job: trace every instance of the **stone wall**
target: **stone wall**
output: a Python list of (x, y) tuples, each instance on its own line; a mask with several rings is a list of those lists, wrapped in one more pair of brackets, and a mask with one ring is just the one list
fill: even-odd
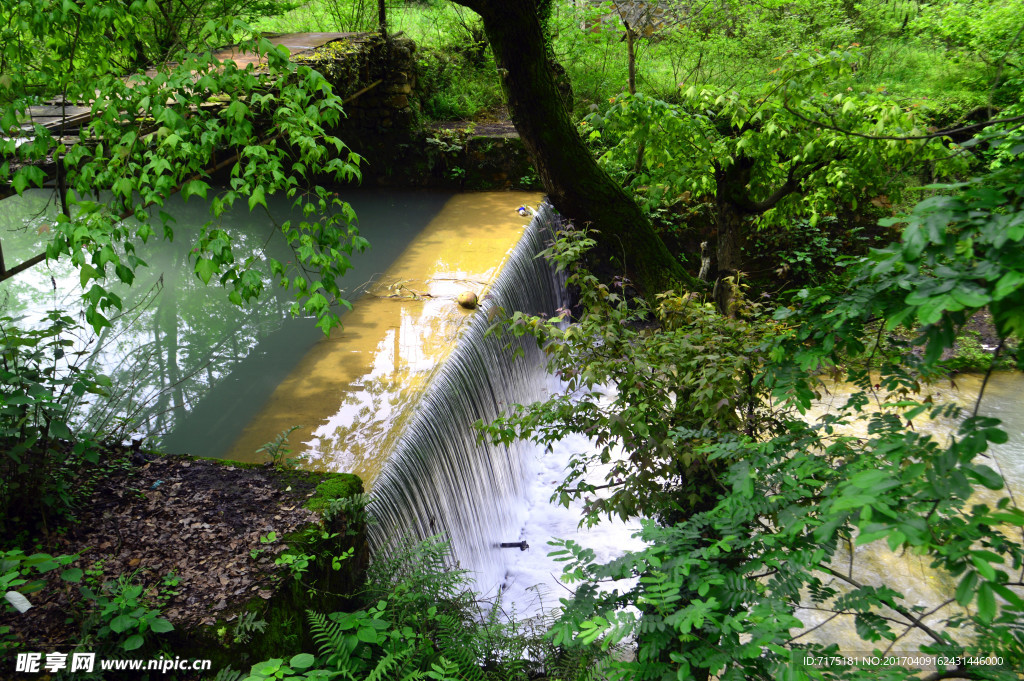
[(351, 35), (331, 42), (298, 59), (323, 73), (343, 100), (346, 117), (337, 132), (347, 142), (387, 135), (409, 136), (415, 130), (417, 119), (413, 106), (415, 79), (415, 44), (409, 38), (395, 37), (386, 42), (379, 34), (364, 33)]
[(379, 34), (352, 34), (322, 47), (299, 59), (326, 75), (343, 101), (346, 117), (334, 133), (365, 159), (362, 168), (364, 185), (409, 186), (457, 189), (537, 188), (536, 174), (531, 160), (511, 124), (469, 124), (425, 126), (418, 115), (416, 45), (409, 39), (398, 35), (385, 42)]

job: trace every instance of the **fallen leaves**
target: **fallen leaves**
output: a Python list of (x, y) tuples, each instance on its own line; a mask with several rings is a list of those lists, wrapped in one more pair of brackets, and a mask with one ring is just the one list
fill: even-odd
[[(280, 540), (261, 544), (260, 537), (274, 531), (278, 538), (318, 519), (315, 514), (301, 507), (314, 485), (291, 478), (283, 485), (273, 469), (227, 466), (211, 461), (163, 456), (125, 474), (102, 482), (70, 534), (61, 538), (55, 552), (71, 554), (81, 552), (77, 567), (102, 570), (102, 581), (116, 580), (119, 575), (128, 574), (150, 594), (158, 593), (166, 576), (173, 573), (178, 581), (164, 607), (165, 616), (178, 628), (214, 623), (217, 617), (255, 596), (267, 600), (273, 596), (277, 567), (272, 563), (276, 553), (284, 548)], [(65, 621), (79, 599), (77, 588), (52, 582), (36, 596), (40, 605), (19, 618), (15, 627), (23, 641), (56, 643), (69, 641), (79, 634), (78, 627)], [(16, 624), (5, 616), (0, 623)], [(254, 560), (251, 550), (260, 550)]]

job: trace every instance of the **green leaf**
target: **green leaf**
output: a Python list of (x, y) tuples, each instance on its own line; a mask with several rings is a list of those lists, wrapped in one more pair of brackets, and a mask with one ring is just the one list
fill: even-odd
[(987, 466), (982, 464), (971, 464), (964, 466), (965, 473), (977, 481), (990, 490), (1001, 490), (1004, 486), (1004, 482), (1002, 476), (994, 470)]
[(90, 280), (96, 278), (100, 278), (100, 273), (92, 266), (88, 264), (85, 264), (81, 266), (79, 274), (80, 278), (80, 285), (84, 289)]
[(204, 284), (208, 284), (214, 274), (217, 272), (218, 268), (217, 264), (211, 259), (207, 258), (203, 258), (196, 261), (195, 267), (195, 271)]
[(52, 421), (50, 424), (50, 432), (53, 437), (64, 440), (71, 440), (73, 437), (71, 430), (66, 424), (60, 421)]
[(978, 580), (978, 573), (974, 571), (967, 571), (959, 583), (956, 590), (955, 595), (956, 602), (962, 606), (966, 606), (974, 599), (974, 589)]
[(141, 647), (144, 641), (143, 636), (136, 634), (131, 636), (123, 642), (122, 646), (125, 651), (130, 651), (135, 650)]
[(166, 619), (162, 618), (155, 618), (149, 622), (151, 630), (157, 633), (165, 633), (174, 630), (173, 624)]
[(182, 197), (186, 199), (193, 195), (197, 195), (206, 200), (209, 186), (206, 182), (197, 179), (189, 181), (183, 186), (181, 191)]
[(978, 615), (979, 619), (986, 623), (991, 623), (995, 616), (996, 608), (995, 594), (992, 588), (992, 585), (987, 582), (983, 582), (978, 589), (978, 597), (977, 601)]
[(250, 212), (254, 209), (256, 205), (261, 205), (265, 208), (267, 208), (265, 197), (265, 191), (263, 185), (256, 185), (249, 199), (248, 203)]
[(864, 490), (873, 488), (879, 485), (881, 482), (890, 478), (890, 472), (877, 469), (869, 469), (855, 474), (850, 479), (850, 484), (854, 487)]
[(117, 633), (121, 633), (136, 626), (139, 621), (138, 619), (129, 615), (122, 614), (112, 620), (109, 625), (111, 630)]
[(832, 511), (840, 511), (848, 509), (859, 508), (870, 505), (877, 499), (873, 495), (855, 494), (853, 495), (844, 495), (834, 502), (832, 506)]
[(42, 186), (45, 180), (45, 174), (40, 167), (31, 165), (27, 165), (16, 171), (11, 182), (17, 194), (21, 195), (30, 184), (38, 187)]
[(64, 571), (61, 575), (61, 579), (68, 582), (75, 583), (79, 582), (82, 578), (84, 574), (82, 570), (78, 568), (72, 568)]
[(979, 573), (987, 580), (994, 581), (996, 578), (996, 571), (988, 561), (983, 557), (978, 555), (978, 552), (972, 552), (970, 558)]
[(303, 653), (294, 656), (289, 662), (289, 665), (294, 668), (303, 669), (307, 668), (313, 665), (315, 661), (315, 657), (312, 655), (307, 653)]
[(251, 671), (252, 674), (259, 674), (263, 676), (272, 677), (281, 667), (284, 661), (281, 659), (274, 658), (274, 659), (263, 661), (252, 666)]
[(985, 306), (990, 302), (991, 298), (983, 293), (962, 288), (955, 288), (952, 292), (952, 298), (964, 306), (970, 308), (979, 308)]

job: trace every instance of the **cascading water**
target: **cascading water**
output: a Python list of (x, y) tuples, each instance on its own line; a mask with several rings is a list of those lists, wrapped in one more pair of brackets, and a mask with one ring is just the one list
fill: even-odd
[(541, 397), (547, 382), (543, 354), (532, 338), (515, 339), (504, 333), (485, 333), (499, 310), (551, 315), (565, 303), (564, 281), (547, 262), (537, 256), (554, 230), (557, 217), (548, 205), (544, 203), (514, 250), (447, 359), (435, 369), (414, 417), (398, 441), (374, 486), (371, 510), (379, 521), (371, 528), (371, 542), (377, 550), (404, 536), (423, 538), (440, 533), (450, 541), (454, 557), (475, 576), (479, 591), (487, 592), (505, 576), (500, 542), (518, 538), (526, 488), (531, 478), (532, 457), (525, 457), (522, 443), (508, 447), (479, 442), (473, 423), (482, 418), (486, 423), (512, 403), (527, 403)]

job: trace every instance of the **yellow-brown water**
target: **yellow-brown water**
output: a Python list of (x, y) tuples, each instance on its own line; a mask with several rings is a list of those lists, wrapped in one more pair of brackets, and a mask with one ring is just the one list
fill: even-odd
[(315, 345), (269, 398), (255, 419), (246, 428), (225, 457), (245, 461), (263, 461), (267, 455), (255, 451), (293, 425), (300, 426), (289, 438), (294, 454), (306, 454), (306, 467), (357, 473), (369, 484), (378, 476), (390, 449), (403, 430), (430, 375), (451, 351), (467, 318), (479, 312), (460, 309), (454, 297), (468, 289), (483, 299), (508, 255), (519, 240), (528, 221), (514, 210), (523, 203), (536, 204), (541, 196), (515, 193), (481, 193), (454, 196), (344, 318), (345, 327)]
[[(841, 547), (832, 567), (861, 583), (877, 586), (886, 585), (904, 594), (903, 606), (923, 606), (927, 612), (921, 619), (927, 625), (941, 629), (941, 621), (962, 610), (951, 599), (958, 580), (943, 572), (929, 567), (931, 559), (906, 552), (890, 551), (883, 540), (864, 545)], [(1009, 494), (1017, 505), (1024, 499), (1024, 411), (1021, 407), (1021, 397), (1024, 393), (1024, 374), (1016, 372), (999, 372), (993, 374), (985, 388), (978, 414), (1000, 418), (1010, 439), (1003, 445), (990, 445), (987, 457), (981, 461), (1002, 474), (1007, 488), (999, 491), (980, 490), (971, 501), (992, 505)], [(816, 642), (822, 644), (838, 643), (845, 654), (868, 654), (875, 645), (884, 649), (888, 642), (871, 644), (862, 642), (856, 633), (853, 617), (845, 615), (833, 618), (829, 612), (805, 608), (796, 614), (807, 627), (817, 627), (797, 639), (798, 643)], [(952, 380), (929, 386), (915, 399), (922, 399), (930, 395), (935, 403), (955, 403), (969, 413), (973, 410), (984, 379), (983, 375), (961, 375)], [(847, 384), (833, 383), (826, 386), (829, 393), (808, 416), (814, 418), (845, 402), (853, 388)], [(902, 637), (890, 650), (897, 652), (912, 652), (933, 641), (918, 630), (894, 626), (894, 631)], [(955, 431), (956, 423), (950, 420), (931, 421), (919, 416), (913, 423), (918, 432), (930, 433), (941, 441)], [(851, 427), (849, 434), (863, 436), (867, 431), (856, 425)], [(903, 619), (894, 613), (887, 613), (897, 620)], [(837, 580), (832, 585), (843, 588), (842, 583)]]

